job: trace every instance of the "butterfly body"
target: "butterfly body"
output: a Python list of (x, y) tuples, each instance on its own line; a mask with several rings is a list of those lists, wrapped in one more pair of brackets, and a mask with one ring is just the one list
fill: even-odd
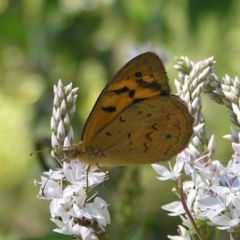
[(125, 65), (108, 83), (100, 95), (84, 127), (82, 135), (82, 141), (78, 144), (72, 146), (71, 151), (77, 154), (78, 160), (89, 165), (117, 166), (122, 165), (135, 165), (169, 160), (181, 151), (186, 147), (193, 132), (193, 118), (189, 113), (186, 104), (178, 97), (171, 94), (167, 76), (165, 69), (160, 59), (155, 53), (148, 52), (138, 56)]

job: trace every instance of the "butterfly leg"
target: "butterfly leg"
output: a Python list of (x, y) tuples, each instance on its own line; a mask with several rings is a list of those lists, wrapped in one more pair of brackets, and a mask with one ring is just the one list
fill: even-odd
[(86, 181), (86, 193), (88, 193), (89, 188), (89, 184), (88, 177), (91, 166), (89, 164), (87, 168)]
[(98, 168), (101, 172), (105, 173), (103, 185), (104, 189), (105, 187), (105, 182), (109, 177), (108, 172), (102, 169), (99, 164), (96, 164)]
[(84, 202), (84, 206), (85, 206), (87, 199), (87, 197), (89, 189), (89, 184), (88, 177), (91, 166), (89, 165), (88, 165), (86, 173), (86, 198)]

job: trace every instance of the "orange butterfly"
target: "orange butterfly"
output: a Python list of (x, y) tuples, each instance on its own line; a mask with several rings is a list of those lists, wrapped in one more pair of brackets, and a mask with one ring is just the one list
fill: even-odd
[(72, 146), (67, 152), (76, 157), (80, 161), (89, 165), (108, 165), (112, 166), (127, 165), (135, 165), (169, 160), (184, 149), (187, 145), (193, 133), (193, 123), (194, 119), (190, 114), (186, 105), (179, 97), (172, 95), (167, 75), (163, 64), (158, 55), (152, 52), (146, 52), (134, 58), (121, 68), (111, 80), (107, 84), (98, 98), (87, 120), (82, 133), (82, 142)]

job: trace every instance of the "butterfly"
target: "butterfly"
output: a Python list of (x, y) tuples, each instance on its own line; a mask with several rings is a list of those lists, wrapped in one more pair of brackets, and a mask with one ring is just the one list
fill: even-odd
[(160, 58), (155, 52), (147, 52), (137, 56), (131, 60), (118, 71), (115, 76), (110, 79), (98, 98), (85, 124), (82, 134), (82, 141), (72, 146), (69, 150), (70, 154), (75, 157), (80, 161), (89, 165), (107, 166), (134, 165), (152, 163), (160, 161), (167, 161), (187, 147), (193, 132), (193, 125), (194, 119), (189, 112), (187, 106), (178, 96), (172, 95), (166, 71)]

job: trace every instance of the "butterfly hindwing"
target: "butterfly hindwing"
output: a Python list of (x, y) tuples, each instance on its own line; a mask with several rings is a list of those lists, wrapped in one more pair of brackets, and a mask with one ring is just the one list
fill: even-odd
[(95, 158), (99, 158), (99, 162), (103, 165), (128, 165), (150, 163), (158, 161), (165, 161), (170, 159), (181, 151), (186, 147), (193, 132), (192, 126), (193, 122), (193, 117), (189, 117), (187, 106), (178, 98), (175, 95), (170, 97), (158, 97), (145, 100), (130, 106), (121, 113), (110, 123), (105, 127), (92, 139), (90, 148), (94, 150)]

